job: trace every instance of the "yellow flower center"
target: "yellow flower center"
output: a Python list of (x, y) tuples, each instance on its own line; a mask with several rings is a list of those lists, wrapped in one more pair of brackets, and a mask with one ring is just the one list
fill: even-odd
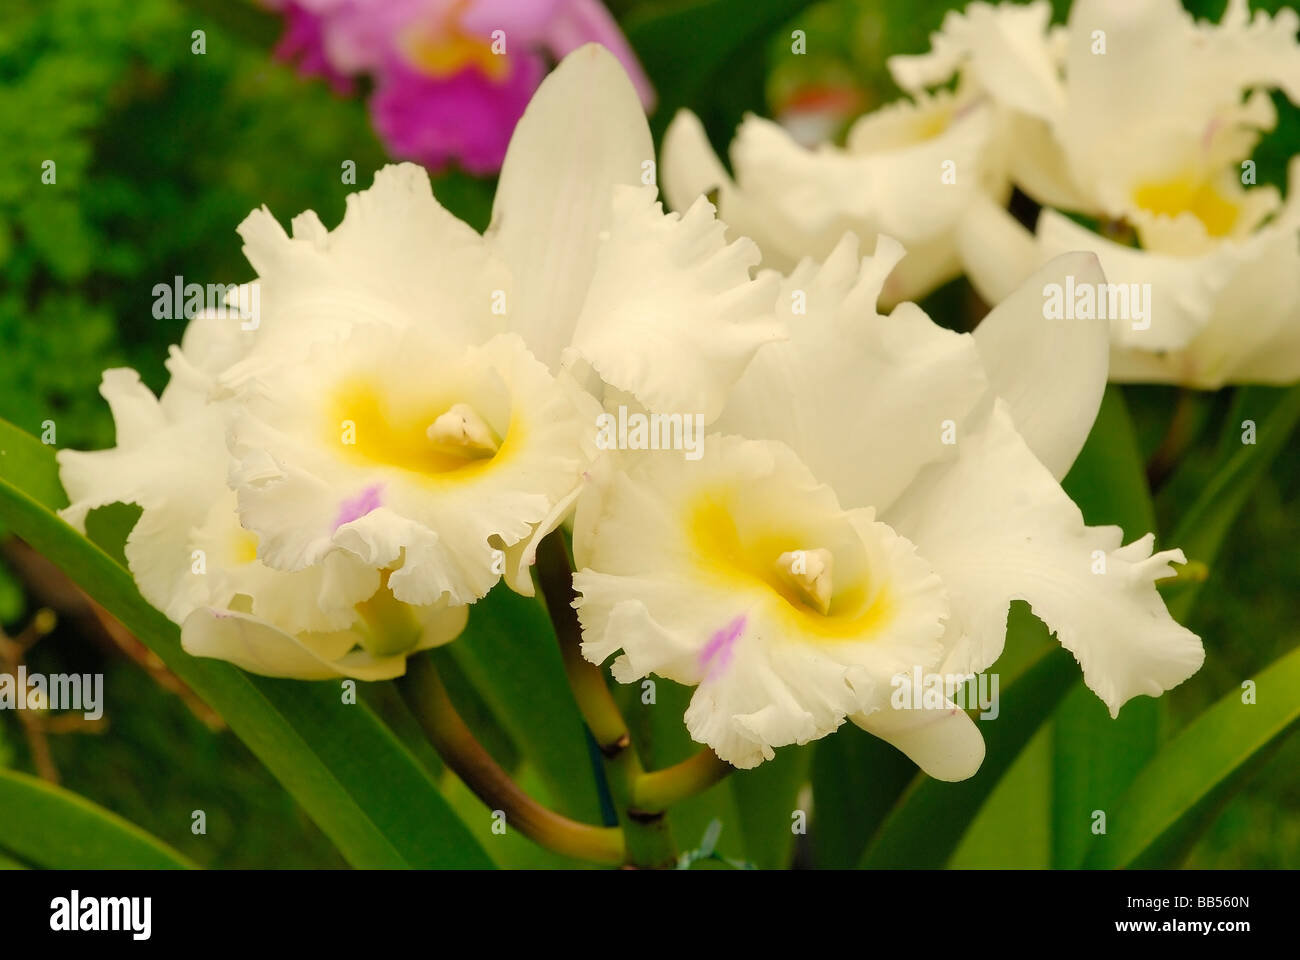
[(1173, 217), (1188, 211), (1199, 219), (1211, 236), (1220, 237), (1230, 233), (1240, 215), (1240, 208), (1234, 201), (1226, 197), (1208, 180), (1187, 175), (1140, 185), (1134, 192), (1134, 202), (1141, 208), (1155, 214)]
[(416, 400), (399, 396), (370, 380), (360, 379), (345, 383), (333, 393), (325, 426), (332, 445), (337, 445), (346, 457), (360, 462), (394, 467), (429, 478), (473, 476), (503, 457), (515, 432), (512, 428), (504, 441), (470, 404), (457, 401)]
[(729, 582), (740, 591), (762, 585), (783, 602), (775, 607), (787, 617), (791, 636), (810, 633), (829, 639), (860, 639), (883, 624), (891, 607), (887, 589), (870, 590), (864, 570), (844, 570), (844, 563), (833, 578), (834, 556), (828, 548), (809, 545), (816, 541), (809, 531), (781, 525), (781, 519), (765, 512), (763, 523), (754, 525), (738, 519), (733, 500), (737, 491), (711, 491), (700, 496), (688, 513), (691, 542), (698, 562), (710, 576)]

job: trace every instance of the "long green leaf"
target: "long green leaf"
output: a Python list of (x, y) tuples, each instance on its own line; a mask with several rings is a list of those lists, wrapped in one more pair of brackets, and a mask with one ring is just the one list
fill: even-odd
[(31, 776), (11, 770), (0, 770), (0, 848), (36, 866), (54, 869), (189, 869), (196, 865), (163, 842), (135, 825), (79, 795)]
[(586, 743), (584, 723), (568, 687), (555, 634), (541, 599), (521, 597), (502, 585), (472, 607), (468, 628), (447, 650), (492, 709), (496, 717), (537, 772), (565, 814), (591, 823), (599, 820), (600, 808), (593, 767)]
[(815, 742), (812, 769), (814, 808), (812, 838), (813, 857), (817, 867), (843, 869), (856, 865), (867, 845), (893, 806), (917, 774), (917, 766), (896, 748), (847, 722), (833, 734)]
[(782, 747), (776, 751), (774, 759), (763, 763), (754, 769), (734, 772), (729, 778), (738, 811), (748, 861), (760, 869), (783, 869), (790, 866), (797, 836), (807, 832), (810, 810), (797, 811), (798, 795), (809, 779), (813, 749), (811, 745)]
[[(1236, 434), (1238, 442), (1226, 444), (1210, 480), (1204, 485), (1198, 498), (1181, 517), (1170, 540), (1171, 545), (1181, 547), (1190, 560), (1211, 564), (1231, 529), (1237, 515), (1249, 499), (1256, 483), (1287, 444), (1300, 420), (1300, 385), (1284, 391), (1275, 388), (1243, 387), (1232, 410), (1255, 422), (1255, 444), (1240, 443), (1240, 428), (1231, 422), (1227, 427), (1230, 435)], [(1169, 594), (1169, 608), (1177, 618), (1185, 617), (1194, 604), (1200, 585), (1193, 583), (1181, 586)], [(1269, 407), (1269, 401), (1276, 395), (1276, 401)]]
[(1300, 725), (1300, 647), (1270, 665), (1255, 680), (1254, 703), (1246, 702), (1245, 690), (1233, 690), (1178, 734), (1143, 769), (1107, 820), (1107, 834), (1097, 836), (1083, 865), (1093, 868), (1174, 866), (1238, 788)]
[[(985, 760), (976, 775), (959, 783), (947, 783), (919, 775), (891, 813), (864, 854), (859, 866), (870, 868), (901, 867), (943, 867), (991, 791), (1037, 729), (1050, 716), (1077, 675), (1078, 666), (1067, 651), (1053, 643), (1025, 673), (1000, 691), (1000, 716), (982, 725), (986, 746)], [(1045, 633), (1047, 629), (1035, 620), (1034, 625)]]
[(234, 731), (287, 789), (355, 867), (441, 866), (446, 867), (488, 867), (492, 863), (445, 801), (429, 773), (363, 703), (345, 704), (336, 684), (270, 680), (248, 675), (225, 663), (191, 657), (180, 648), (178, 628), (142, 598), (128, 573), (92, 542), (75, 531), (52, 511), (66, 502), (58, 486), (52, 451), (10, 424), (0, 421), (0, 519), (118, 618), (230, 724)]

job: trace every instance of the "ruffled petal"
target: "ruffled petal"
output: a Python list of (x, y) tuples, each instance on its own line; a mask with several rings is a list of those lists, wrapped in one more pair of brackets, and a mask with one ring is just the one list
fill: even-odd
[(392, 569), (388, 583), (398, 600), (415, 604), (471, 602), (485, 595), (503, 574), (498, 551), (525, 540), (573, 490), (594, 449), (596, 403), (566, 378), (556, 380), (511, 333), (469, 350), (448, 350), (441, 341), (411, 329), (400, 335), (384, 328), (368, 328), (339, 343), (322, 344), (302, 363), (283, 363), (272, 376), (252, 382), (248, 399), (230, 434), (242, 522), (258, 537), (258, 557), (281, 571), (301, 570), (341, 550), (374, 569)]
[(899, 55), (888, 58), (887, 64), (896, 82), (905, 90), (914, 91), (942, 84), (959, 72), (968, 81), (987, 91), (998, 101), (1023, 114), (1053, 120), (1063, 108), (1066, 94), (1060, 78), (1059, 45), (1054, 42), (1048, 28), (1053, 10), (1047, 0), (1038, 0), (1027, 5), (971, 3), (962, 11), (948, 11), (939, 32), (932, 35), (930, 52), (920, 55)]
[(965, 632), (965, 649), (947, 663), (950, 670), (976, 674), (994, 662), (1002, 651), (1010, 601), (1024, 599), (1082, 665), (1085, 683), (1106, 703), (1113, 717), (1130, 698), (1142, 694), (1155, 696), (1179, 684), (1199, 668), (1205, 655), (1198, 637), (1172, 620), (1153, 582), (1173, 573), (1170, 562), (1185, 562), (1180, 550), (1152, 553), (1153, 538), (1150, 534), (1122, 547), (1119, 527), (1085, 527), (1081, 513), (1016, 432), (1009, 410), (996, 402), (985, 424), (961, 440), (957, 460), (929, 468), (884, 517), (914, 543), (939, 573), (952, 596), (952, 619)]
[(651, 410), (702, 414), (708, 423), (717, 418), (729, 390), (760, 346), (785, 337), (783, 327), (771, 315), (778, 280), (770, 275), (753, 280), (749, 274), (760, 254), (751, 240), (724, 241), (724, 227), (714, 216), (713, 206), (701, 198), (683, 214), (664, 214), (652, 188), (615, 188), (613, 224), (597, 253), (596, 269), (574, 335), (574, 346), (610, 385), (630, 393)]
[(764, 266), (787, 273), (804, 258), (825, 259), (848, 231), (869, 245), (882, 233), (902, 241), (908, 252), (885, 292), (887, 303), (919, 298), (961, 271), (948, 235), (972, 197), (987, 190), (1002, 196), (1006, 191), (992, 110), (985, 104), (943, 93), (895, 103), (860, 119), (851, 130), (846, 150), (825, 144), (810, 152), (778, 124), (751, 115), (745, 118), (730, 149), (736, 180), (729, 179), (714, 155), (698, 119), (688, 113), (679, 114), (666, 135), (663, 154), (665, 192), (675, 209), (683, 209), (699, 195), (716, 189), (719, 215), (735, 234), (751, 237), (760, 247)]
[(936, 326), (918, 307), (906, 303), (884, 318), (876, 312), (876, 302), (886, 278), (902, 256), (900, 245), (882, 236), (872, 257), (859, 260), (857, 238), (847, 234), (823, 265), (807, 261), (783, 282), (778, 305), (790, 328), (790, 341), (766, 346), (757, 356), (733, 391), (718, 428), (757, 439), (774, 439), (789, 445), (821, 480), (831, 485), (845, 506), (887, 508), (926, 463), (952, 456), (955, 447), (945, 441), (949, 421), (955, 434), (988, 385), (974, 339)]
[(819, 485), (786, 447), (729, 437), (709, 437), (700, 460), (690, 461), (673, 452), (622, 456), (622, 468), (589, 495), (598, 498), (595, 515), (575, 524), (575, 555), (582, 567), (574, 578), (585, 656), (597, 663), (619, 652), (612, 671), (619, 682), (632, 682), (652, 672), (698, 688), (685, 717), (692, 736), (738, 767), (751, 767), (772, 756), (775, 747), (809, 741), (835, 730), (848, 714), (873, 711), (888, 700), (890, 678), (896, 673), (938, 665), (947, 654), (942, 641), (946, 604), (940, 584), (909, 543), (863, 510), (842, 511), (830, 490)]
[(413, 164), (388, 165), (376, 174), (372, 188), (349, 195), (344, 219), (334, 231), (327, 231), (313, 212), (294, 218), (292, 238), (265, 208), (253, 212), (239, 227), (246, 255), (257, 272), (260, 301), (255, 343), (246, 357), (221, 375), (225, 387), (237, 390), (255, 376), (272, 376), (280, 364), (305, 357), (314, 344), (347, 338), (356, 326), (383, 326), (395, 330), (424, 329), (457, 346), (481, 343), (505, 328), (506, 318), (495, 305), (512, 301), (509, 275), (478, 234), (442, 208), (433, 195), (426, 170)]

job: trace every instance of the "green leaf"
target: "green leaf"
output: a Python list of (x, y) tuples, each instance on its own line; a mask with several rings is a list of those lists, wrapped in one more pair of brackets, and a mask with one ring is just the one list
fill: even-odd
[(0, 770), (0, 847), (35, 866), (53, 869), (194, 869), (195, 864), (163, 842), (135, 825), (79, 795), (31, 776), (14, 771)]
[(846, 722), (833, 734), (815, 742), (812, 769), (814, 816), (811, 834), (814, 862), (821, 868), (846, 869), (855, 865), (886, 816), (917, 774), (917, 766), (893, 746)]
[[(1183, 549), (1189, 559), (1211, 565), (1241, 509), (1249, 499), (1256, 482), (1286, 445), (1300, 419), (1300, 385), (1283, 391), (1276, 388), (1242, 387), (1233, 408), (1233, 420), (1239, 415), (1256, 422), (1255, 444), (1240, 443), (1240, 428), (1232, 423), (1227, 424), (1229, 439), (1225, 444), (1211, 479), (1203, 486), (1199, 497), (1181, 516), (1169, 543)], [(1201, 584), (1191, 583), (1178, 586), (1169, 592), (1168, 607), (1179, 620), (1190, 613)]]
[(1199, 835), (1213, 821), (1226, 802), (1300, 724), (1300, 647), (1271, 664), (1255, 680), (1255, 703), (1243, 703), (1243, 690), (1232, 690), (1172, 739), (1140, 773), (1107, 820), (1107, 835), (1093, 837), (1093, 845), (1083, 865), (1090, 868), (1142, 868), (1175, 866)]
[[(1051, 714), (1077, 676), (1078, 666), (1069, 652), (1053, 643), (1024, 673), (1000, 692), (1000, 710), (998, 718), (981, 724), (986, 744), (986, 757), (977, 775), (958, 783), (943, 782), (919, 775), (883, 824), (859, 863), (865, 868), (939, 868), (945, 864), (991, 791), (1036, 731)], [(1023, 627), (1047, 633), (1041, 622), (1025, 620)]]
[(59, 489), (52, 451), (10, 424), (0, 421), (0, 519), (121, 621), (221, 716), (288, 790), (354, 867), (488, 867), (491, 862), (444, 800), (430, 774), (364, 703), (343, 704), (338, 685), (265, 679), (246, 674), (223, 662), (191, 657), (180, 648), (178, 627), (142, 599), (129, 573), (52, 512), (67, 501)]
[(1051, 807), (1054, 723), (1050, 721), (1039, 728), (991, 791), (988, 799), (979, 810), (946, 865), (950, 870), (992, 869), (1043, 870), (1051, 866)]
[(472, 607), (466, 631), (447, 649), (540, 777), (565, 815), (587, 822), (599, 822), (600, 807), (595, 776), (587, 745), (584, 723), (568, 686), (556, 637), (542, 599), (522, 597), (502, 585)]
[[(730, 775), (729, 780), (739, 814), (747, 860), (762, 869), (784, 869), (790, 866), (794, 850), (796, 822), (794, 818), (800, 791), (808, 781), (813, 751), (812, 745), (784, 747), (775, 751), (775, 758), (749, 770), (738, 770)], [(810, 811), (804, 810), (801, 819), (805, 832)]]
[(658, 104), (650, 123), (657, 142), (678, 109), (691, 108), (701, 117), (716, 146), (725, 147), (745, 111), (764, 111), (765, 46), (768, 36), (810, 4), (812, 0), (704, 0), (679, 4), (665, 11), (648, 7), (646, 14), (630, 16), (623, 27), (629, 41), (656, 86)]
[(1086, 442), (1062, 486), (1079, 507), (1088, 525), (1118, 525), (1123, 529), (1126, 543), (1156, 529), (1156, 519), (1136, 434), (1121, 389), (1113, 383), (1106, 388), (1097, 418)]
[(1052, 867), (1075, 868), (1082, 862), (1092, 840), (1093, 810), (1109, 811), (1158, 748), (1161, 711), (1161, 701), (1148, 697), (1138, 697), (1126, 704), (1119, 717), (1112, 719), (1104, 703), (1081, 683), (1074, 686), (1054, 720), (1054, 760), (1052, 774)]
[[(1139, 697), (1127, 704), (1118, 718), (1112, 719), (1103, 703), (1079, 679), (1053, 719), (1053, 762), (1050, 770), (1052, 863), (1056, 867), (1076, 867), (1084, 857), (1091, 834), (1092, 810), (1109, 810), (1158, 747), (1162, 703), (1149, 697)], [(1138, 441), (1120, 387), (1111, 384), (1106, 390), (1096, 423), (1079, 457), (1062, 485), (1080, 507), (1088, 525), (1118, 525), (1123, 529), (1125, 543), (1155, 530), (1156, 519)]]

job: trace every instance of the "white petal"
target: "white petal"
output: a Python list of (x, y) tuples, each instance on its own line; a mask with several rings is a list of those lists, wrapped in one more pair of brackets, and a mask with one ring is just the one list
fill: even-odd
[[(1283, 10), (1272, 18), (1261, 12), (1249, 24), (1244, 1), (1231, 4), (1222, 25), (1198, 24), (1177, 0), (1077, 0), (1070, 10), (1067, 64), (1068, 106), (1057, 122), (1057, 137), (1064, 144), (1078, 183), (1096, 184), (1107, 206), (1116, 214), (1129, 201), (1131, 191), (1144, 180), (1161, 180), (1200, 163), (1208, 133), (1221, 126), (1234, 127), (1258, 121), (1257, 108), (1243, 104), (1243, 91), (1255, 87), (1283, 89), (1293, 102), (1300, 102), (1300, 52), (1295, 39), (1300, 19), (1294, 10)], [(1094, 52), (1097, 30), (1105, 35), (1105, 55)]]
[(845, 506), (886, 508), (927, 462), (953, 455), (953, 447), (943, 442), (946, 420), (957, 430), (988, 385), (974, 339), (940, 328), (912, 304), (903, 304), (886, 318), (876, 313), (876, 302), (886, 278), (903, 253), (896, 243), (881, 237), (874, 256), (859, 261), (856, 237), (848, 234), (823, 265), (806, 262), (784, 281), (778, 302), (792, 339), (762, 349), (734, 390), (717, 428), (754, 438), (778, 440), (790, 446), (821, 480), (831, 485)]
[(1153, 582), (1172, 573), (1169, 561), (1183, 562), (1181, 550), (1151, 554), (1151, 535), (1122, 547), (1118, 527), (1086, 527), (1078, 509), (1020, 438), (1004, 405), (996, 403), (984, 425), (960, 438), (958, 459), (929, 468), (886, 515), (886, 520), (911, 540), (938, 571), (952, 595), (952, 618), (965, 632), (969, 648), (966, 662), (949, 661), (954, 670), (973, 673), (983, 670), (1002, 652), (1010, 600), (1025, 599), (1081, 664), (1086, 684), (1106, 703), (1113, 717), (1127, 700), (1139, 694), (1155, 696), (1183, 681), (1199, 668), (1205, 656), (1199, 638), (1172, 620)]
[(188, 617), (182, 627), (182, 647), (193, 656), (214, 658), (224, 660), (250, 672), (264, 676), (308, 680), (317, 680), (346, 677), (372, 681), (391, 679), (405, 672), (405, 656), (374, 658), (359, 650), (332, 660), (324, 658), (290, 635), (261, 620), (241, 613), (200, 608)]
[(935, 779), (953, 782), (967, 779), (977, 771), (985, 755), (984, 740), (976, 724), (968, 714), (949, 701), (941, 708), (915, 708), (899, 709), (890, 704), (873, 713), (855, 715), (849, 718), (863, 730), (890, 743), (902, 752), (927, 774)]
[[(612, 667), (616, 680), (629, 683), (652, 672), (698, 688), (685, 717), (692, 735), (735, 766), (751, 767), (772, 756), (774, 747), (810, 741), (835, 729), (848, 714), (874, 710), (889, 697), (889, 679), (897, 672), (938, 665), (947, 654), (942, 642), (945, 603), (939, 583), (909, 544), (863, 510), (841, 511), (828, 487), (820, 487), (785, 446), (710, 436), (700, 460), (689, 461), (672, 452), (630, 455), (599, 492), (595, 518), (575, 527), (575, 553), (585, 566), (574, 576), (586, 658), (599, 662), (622, 650)], [(797, 580), (786, 579), (782, 558), (804, 550), (831, 555), (833, 583), (828, 615), (799, 600)]]
[(376, 174), (372, 188), (348, 195), (345, 216), (336, 230), (327, 233), (313, 213), (294, 218), (294, 237), (287, 235), (266, 208), (253, 212), (239, 227), (247, 257), (257, 271), (260, 296), (258, 324), (249, 354), (221, 375), (226, 387), (240, 387), (252, 377), (269, 375), (290, 357), (304, 357), (315, 343), (338, 341), (359, 325), (382, 325), (398, 331), (413, 327), (434, 330), (448, 342), (463, 346), (482, 342), (505, 328), (506, 317), (494, 313), (495, 302), (513, 302), (508, 272), (480, 236), (441, 207), (433, 195), (426, 170), (412, 163), (386, 166)]
[(1088, 251), (1097, 255), (1108, 283), (1139, 291), (1145, 299), (1147, 289), (1150, 297), (1146, 317), (1118, 316), (1110, 318), (1112, 344), (1151, 351), (1183, 348), (1208, 323), (1216, 298), (1238, 268), (1244, 253), (1225, 244), (1203, 257), (1177, 257), (1128, 247), (1104, 238), (1053, 211), (1044, 211), (1039, 220), (1037, 232), (1042, 260), (1073, 251)]
[(1005, 189), (990, 107), (945, 92), (889, 105), (855, 122), (845, 150), (826, 144), (809, 151), (778, 124), (750, 115), (742, 123), (730, 150), (737, 180), (733, 183), (713, 153), (698, 118), (684, 112), (675, 119), (664, 142), (663, 161), (666, 193), (675, 208), (684, 209), (697, 196), (716, 189), (720, 217), (736, 235), (748, 236), (760, 245), (764, 266), (787, 272), (804, 258), (825, 259), (848, 231), (870, 246), (881, 233), (903, 241), (908, 253), (890, 280), (883, 299), (890, 304), (920, 297), (961, 272), (948, 233), (973, 195), (985, 189), (1000, 193)]
[(731, 183), (731, 178), (713, 150), (702, 123), (696, 115), (688, 110), (679, 110), (665, 131), (661, 154), (660, 180), (664, 197), (671, 209), (682, 213), (690, 208), (697, 199)]
[(1003, 206), (990, 198), (980, 196), (973, 199), (956, 227), (956, 243), (964, 269), (972, 285), (986, 303), (995, 304), (1010, 296), (1045, 260), (1034, 234), (1021, 225)]
[[(555, 379), (511, 333), (469, 350), (448, 349), (438, 338), (411, 329), (401, 336), (383, 328), (361, 328), (339, 344), (321, 344), (305, 362), (281, 364), (273, 376), (252, 381), (248, 401), (230, 436), (237, 463), (232, 473), (244, 524), (258, 536), (258, 557), (279, 570), (301, 570), (340, 550), (377, 570), (395, 567), (388, 582), (399, 601), (428, 605), (443, 597), (465, 604), (485, 595), (502, 574), (497, 550), (526, 540), (572, 492), (592, 452), (597, 405), (567, 378)], [(488, 456), (477, 441), (458, 452), (443, 451), (444, 435), (429, 436), (429, 425), (463, 404), (501, 440), (499, 449)]]
[(760, 345), (783, 337), (783, 329), (771, 316), (777, 282), (772, 276), (751, 280), (750, 269), (760, 257), (752, 241), (724, 242), (724, 226), (715, 219), (712, 205), (701, 198), (683, 214), (664, 214), (650, 187), (614, 189), (614, 221), (597, 254), (596, 270), (574, 334), (574, 346), (610, 385), (629, 392), (654, 412), (700, 413), (710, 423), (721, 410), (726, 394)]
[(1074, 286), (1106, 282), (1096, 255), (1082, 253), (1056, 257), (983, 318), (974, 335), (993, 390), (1004, 400), (1023, 439), (1058, 480), (1064, 477), (1084, 444), (1096, 416), (1107, 379), (1109, 351), (1109, 323), (1104, 319), (1050, 318), (1045, 310), (1047, 284), (1057, 284), (1064, 290), (1068, 278)]
[(1043, 0), (1025, 5), (972, 3), (963, 11), (948, 11), (939, 32), (931, 35), (932, 51), (923, 55), (890, 57), (887, 64), (895, 80), (905, 89), (913, 91), (943, 83), (958, 71), (1000, 102), (1024, 114), (1051, 119), (1061, 111), (1066, 96), (1059, 75), (1056, 47), (1047, 31), (1052, 14), (1051, 5)]
[(610, 227), (613, 186), (641, 184), (646, 163), (653, 165), (654, 151), (643, 110), (627, 74), (609, 51), (590, 43), (567, 56), (543, 82), (516, 127), (502, 168), (487, 239), (513, 272), (515, 302), (510, 312), (510, 328), (521, 334), (535, 355), (555, 371), (563, 348), (569, 344), (595, 267), (599, 236)]

